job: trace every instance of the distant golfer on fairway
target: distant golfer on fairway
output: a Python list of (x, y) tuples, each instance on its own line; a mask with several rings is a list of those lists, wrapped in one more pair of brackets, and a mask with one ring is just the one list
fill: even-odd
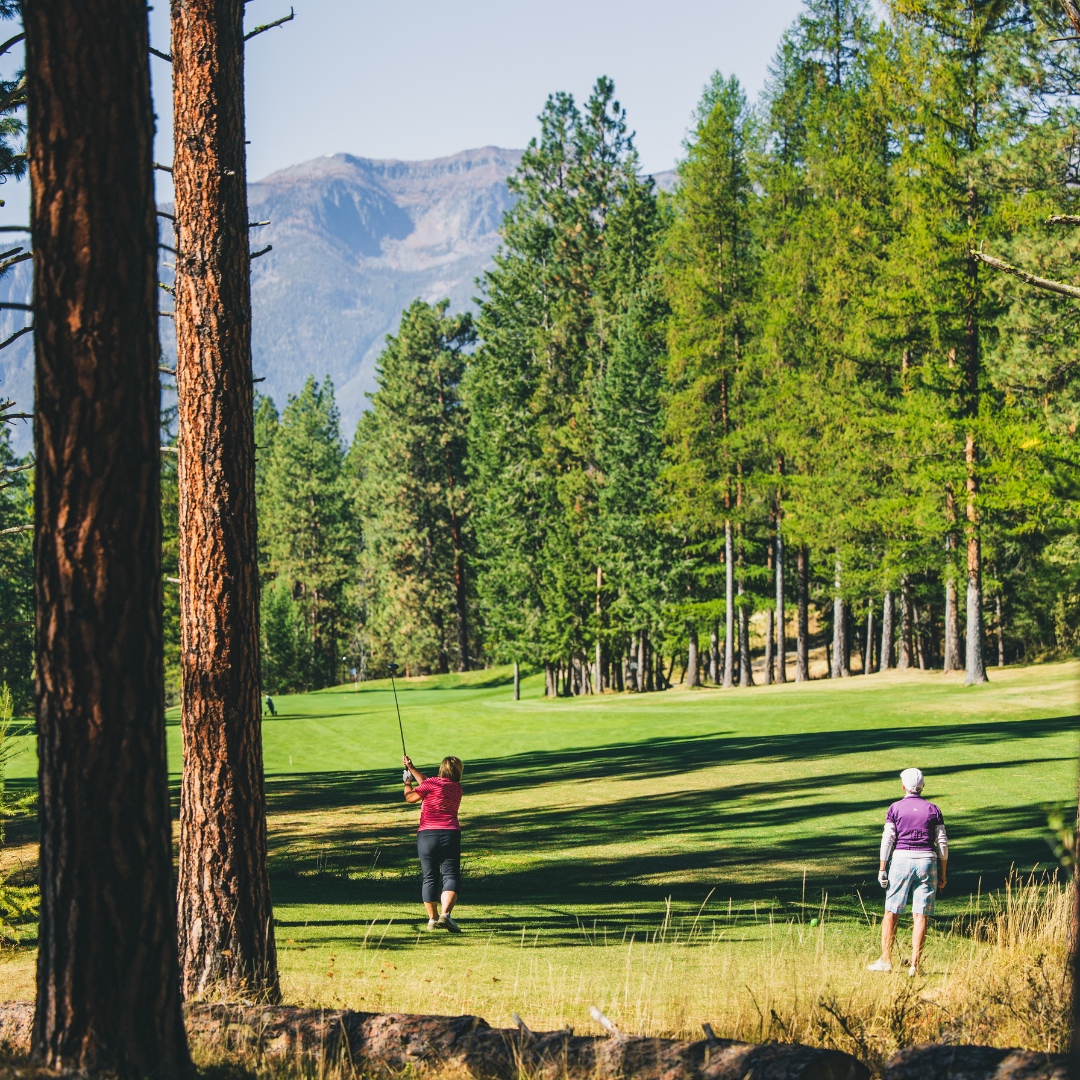
[[(440, 928), (457, 934), (461, 930), (450, 914), (456, 902), (460, 879), (460, 827), (457, 814), (462, 798), (461, 776), (464, 767), (461, 759), (449, 755), (442, 760), (437, 777), (427, 778), (416, 769), (409, 757), (405, 756), (402, 761), (410, 776), (404, 784), (404, 796), (407, 803), (422, 803), (417, 844), (422, 873), (422, 899), (428, 915), (428, 930)], [(442, 880), (441, 896), (437, 884), (439, 875)], [(440, 898), (442, 912), (438, 909)]]
[(872, 971), (892, 971), (891, 955), (899, 918), (913, 892), (913, 918), (912, 955), (909, 976), (916, 976), (927, 929), (927, 919), (933, 912), (936, 893), (946, 885), (948, 851), (946, 830), (940, 808), (921, 797), (925, 777), (918, 768), (908, 768), (899, 775), (906, 795), (889, 807), (880, 848), (879, 882), (887, 891), (882, 928), (882, 956), (867, 968)]

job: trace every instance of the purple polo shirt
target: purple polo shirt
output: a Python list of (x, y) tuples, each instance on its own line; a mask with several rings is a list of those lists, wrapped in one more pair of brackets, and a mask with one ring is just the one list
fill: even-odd
[(887, 813), (887, 822), (892, 823), (897, 831), (896, 850), (912, 853), (935, 854), (934, 842), (936, 826), (944, 824), (941, 812), (937, 806), (918, 795), (908, 794), (902, 799), (893, 803)]

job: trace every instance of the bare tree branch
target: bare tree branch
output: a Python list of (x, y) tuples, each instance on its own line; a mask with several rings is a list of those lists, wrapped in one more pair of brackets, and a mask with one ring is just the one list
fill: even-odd
[(180, 583), (180, 579), (175, 577), (168, 576), (164, 579), (168, 583), (179, 585)]
[(1077, 34), (1080, 35), (1080, 10), (1074, 2), (1074, 0), (1062, 0), (1064, 9), (1069, 20)]
[(253, 228), (265, 226), (271, 223), (269, 220), (264, 221), (248, 222), (248, 228)]
[(25, 103), (25, 98), (26, 80), (24, 76), (16, 86), (7, 94), (0, 98), (0, 113), (4, 112), (17, 105)]
[(160, 450), (167, 453), (178, 454), (178, 448), (173, 446), (161, 445)]
[(25, 525), (12, 527), (0, 530), (0, 536), (15, 534), (30, 531), (34, 528), (33, 524), (29, 524)]
[(179, 252), (173, 247), (169, 245), (159, 242), (158, 245), (159, 248), (174, 254), (174, 256), (179, 257)]
[(14, 302), (0, 302), (0, 310), (19, 310), (29, 312), (33, 310), (32, 305)]
[(170, 63), (172, 63), (172, 58), (171, 54), (163, 52), (151, 46), (149, 48), (149, 52), (153, 55)]
[(292, 7), (290, 7), (290, 14), (269, 23), (257, 26), (251, 31), (244, 35), (245, 42), (258, 35), (271, 29), (282, 25), (295, 18), (295, 13)]
[(153, 166), (154, 170), (162, 171), (167, 173), (172, 174), (173, 170), (171, 166), (168, 166), (154, 161)]
[(0, 275), (11, 267), (19, 263), (27, 261), (33, 258), (33, 252), (27, 251), (6, 259), (0, 262)]
[(175, 377), (176, 375), (176, 370), (160, 366), (159, 365), (159, 371), (160, 373)]
[(3, 259), (22, 251), (23, 250), (22, 246), (18, 246), (3, 252), (0, 252), (0, 259)]
[(3, 469), (0, 469), (0, 478), (6, 478), (10, 476), (33, 468), (35, 463), (34, 460), (21, 465)]
[(32, 323), (15, 332), (7, 338), (0, 342), (0, 350), (5, 348), (24, 335), (32, 331), (34, 327)]
[(267, 245), (266, 247), (257, 251), (251, 252), (249, 257), (253, 260), (271, 251), (272, 249), (272, 245)]
[(0, 232), (20, 232), (29, 233), (30, 229), (29, 226), (4, 225), (0, 227)]
[(158, 217), (161, 217), (174, 222), (174, 224), (176, 220), (175, 216), (166, 212), (158, 210), (156, 212)]
[(25, 33), (20, 33), (5, 41), (0, 47), (0, 56), (3, 56), (12, 47), (21, 41), (25, 38)]
[(1027, 284), (1071, 298), (1080, 299), (1080, 288), (1031, 274), (994, 257), (975, 251), (970, 251), (972, 257), (984, 263), (992, 268), (1016, 277)]
[(158, 281), (158, 287), (169, 294), (175, 297), (175, 289), (174, 287)]
[(172, 311), (159, 311), (158, 313), (159, 317), (175, 318), (175, 313)]
[(1055, 215), (1047, 218), (1045, 224), (1050, 225), (1080, 225), (1080, 216), (1074, 215)]
[(252, 384), (262, 383), (260, 382), (266, 381), (266, 377), (256, 377), (252, 379)]

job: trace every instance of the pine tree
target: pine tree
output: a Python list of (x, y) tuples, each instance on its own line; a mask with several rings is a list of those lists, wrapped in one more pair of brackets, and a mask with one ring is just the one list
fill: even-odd
[(352, 637), (351, 585), (355, 578), (354, 562), (358, 544), (354, 514), (344, 472), (344, 455), (332, 382), (327, 378), (321, 386), (310, 376), (300, 394), (290, 397), (280, 417), (266, 464), (264, 530), (271, 580), (283, 580), (303, 614), (306, 633), (306, 651), (302, 684), (305, 689), (333, 684), (337, 678), (342, 647)]
[(32, 706), (33, 684), (33, 635), (34, 618), (32, 533), (26, 529), (32, 522), (33, 511), (29, 477), (30, 460), (16, 458), (10, 447), (10, 432), (0, 424), (0, 614), (0, 685), (7, 685), (11, 693), (13, 706), (17, 712), (28, 712)]
[(468, 670), (476, 651), (469, 495), (466, 485), (466, 432), (468, 417), (459, 393), (468, 350), (476, 339), (470, 315), (446, 316), (447, 300), (433, 306), (417, 299), (403, 314), (398, 336), (390, 336), (376, 366), (378, 389), (372, 397), (372, 409), (359, 425), (350, 454), (350, 471), (358, 478), (358, 502), (364, 537), (361, 571), (366, 607), (365, 628), (372, 646), (381, 655), (395, 658), (412, 672)]
[[(665, 243), (665, 274), (671, 313), (668, 325), (667, 482), (671, 491), (671, 518), (717, 563), (722, 549), (725, 568), (725, 650), (723, 686), (734, 684), (735, 609), (740, 608), (740, 683), (749, 682), (746, 601), (739, 602), (745, 593), (742, 502), (743, 479), (754, 449), (746, 421), (754, 389), (746, 356), (750, 346), (751, 310), (756, 271), (753, 253), (753, 194), (748, 155), (752, 148), (753, 126), (745, 95), (736, 79), (715, 75), (703, 94), (672, 201), (673, 218)], [(718, 522), (724, 523), (722, 540), (715, 529)]]

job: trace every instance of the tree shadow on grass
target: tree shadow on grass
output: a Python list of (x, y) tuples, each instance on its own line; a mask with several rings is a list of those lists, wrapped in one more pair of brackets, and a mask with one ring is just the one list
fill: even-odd
[[(677, 905), (697, 904), (711, 887), (740, 905), (764, 898), (792, 911), (828, 890), (834, 908), (859, 913), (864, 897), (880, 902), (875, 878), (879, 824), (867, 827), (867, 819), (884, 815), (885, 800), (866, 795), (870, 786), (896, 780), (896, 767), (659, 792), (596, 803), (511, 808), (484, 815), (465, 812), (464, 879), (469, 902), (490, 905), (554, 905), (568, 920), (575, 906), (654, 904), (670, 896)], [(466, 792), (494, 794), (552, 782), (593, 781), (608, 776), (641, 779), (687, 776), (714, 765), (785, 763), (894, 750), (927, 763), (933, 777), (988, 771), (987, 788), (997, 770), (1055, 762), (1068, 755), (1035, 755), (1033, 740), (1076, 731), (1076, 717), (751, 737), (722, 735), (646, 740), (635, 744), (530, 753), (469, 763)], [(297, 874), (289, 858), (275, 856), (275, 896), (298, 904), (412, 903), (416, 895), (416, 865), (412, 816), (389, 816), (375, 825), (339, 825), (317, 834), (271, 830), (275, 852), (321, 843), (336, 861), (331, 874)], [(1025, 870), (1048, 859), (1043, 811), (1037, 805), (947, 816), (951, 834), (950, 895), (997, 887), (1014, 866)], [(271, 810), (287, 812), (395, 805), (401, 792), (381, 771), (281, 777), (268, 781)], [(1014, 740), (1029, 754), (1006, 761), (929, 766), (936, 754), (959, 743), (984, 744)], [(809, 866), (805, 887), (800, 869)]]

